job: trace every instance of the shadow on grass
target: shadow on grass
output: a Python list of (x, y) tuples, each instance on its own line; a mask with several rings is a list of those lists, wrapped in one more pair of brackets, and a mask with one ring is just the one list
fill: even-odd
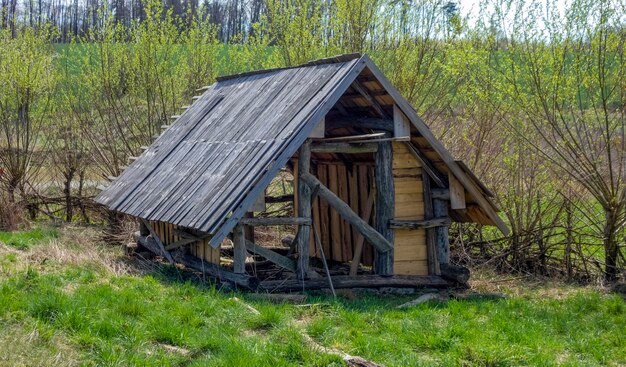
[[(337, 298), (333, 297), (328, 290), (318, 290), (305, 292), (307, 304), (316, 304), (322, 307), (339, 307), (345, 310), (367, 312), (385, 309), (393, 309), (402, 304), (413, 300), (426, 293), (438, 293), (442, 299), (431, 300), (407, 309), (396, 309), (400, 312), (409, 311), (413, 308), (418, 307), (430, 309), (443, 309), (448, 307), (449, 302), (461, 302), (469, 304), (478, 305), (499, 302), (504, 299), (503, 295), (490, 293), (476, 293), (469, 290), (460, 290), (452, 289), (446, 290), (418, 289), (414, 294), (406, 295), (369, 291), (345, 289), (339, 290)], [(260, 299), (256, 296), (246, 297), (250, 294), (257, 293), (225, 282), (221, 282), (217, 279), (194, 270), (170, 264), (159, 258), (147, 259), (137, 255), (119, 257), (120, 265), (130, 268), (134, 273), (152, 277), (163, 284), (172, 285), (190, 284), (200, 290), (214, 289), (225, 294), (237, 292), (244, 300), (257, 303)], [(302, 292), (290, 292), (294, 294), (302, 294)]]

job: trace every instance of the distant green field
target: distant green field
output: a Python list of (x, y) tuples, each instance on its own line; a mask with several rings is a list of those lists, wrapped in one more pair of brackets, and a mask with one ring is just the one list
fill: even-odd
[[(45, 228), (13, 234), (0, 233), (0, 365), (36, 365), (40, 366), (81, 365), (125, 366), (129, 365), (254, 366), (312, 366), (343, 365), (341, 359), (312, 348), (303, 335), (307, 334), (320, 344), (388, 366), (421, 366), (454, 365), (477, 366), (562, 365), (579, 366), (624, 365), (626, 361), (626, 303), (622, 297), (589, 288), (555, 285), (499, 287), (510, 296), (501, 300), (479, 299), (429, 303), (407, 310), (397, 310), (396, 306), (416, 296), (357, 297), (334, 300), (326, 296), (310, 295), (306, 306), (286, 304), (278, 305), (256, 300), (243, 293), (222, 292), (209, 285), (199, 284), (174, 268), (126, 259), (119, 248), (92, 242), (99, 232), (75, 226), (58, 230)], [(246, 304), (258, 310), (259, 314), (252, 313)]]

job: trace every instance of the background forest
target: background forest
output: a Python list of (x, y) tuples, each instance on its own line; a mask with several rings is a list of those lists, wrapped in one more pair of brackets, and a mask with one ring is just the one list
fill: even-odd
[(626, 214), (626, 141), (624, 135), (626, 119), (626, 1), (574, 0), (570, 2), (486, 0), (477, 16), (463, 16), (457, 3), (432, 0), (206, 0), (202, 2), (119, 0), (0, 0), (0, 229), (17, 229), (30, 220), (99, 222), (120, 220), (90, 202), (107, 178), (118, 175), (131, 157), (138, 156), (184, 104), (190, 104), (197, 88), (213, 83), (216, 76), (256, 69), (296, 65), (312, 59), (353, 52), (368, 53), (458, 159), (463, 160), (493, 191), (512, 233), (505, 238), (493, 228), (457, 224), (452, 231), (454, 261), (473, 266), (485, 265), (498, 271), (527, 273), (586, 281), (601, 279), (613, 282), (623, 276)]

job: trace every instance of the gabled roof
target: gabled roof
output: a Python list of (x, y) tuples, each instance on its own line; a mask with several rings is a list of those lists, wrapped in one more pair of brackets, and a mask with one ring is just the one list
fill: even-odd
[(488, 217), (502, 229), (507, 229), (495, 212), (495, 208), (473, 181), (436, 139), (408, 103), (382, 74), (367, 55), (362, 56), (353, 54), (315, 61), (299, 67), (267, 70), (220, 78), (168, 129), (131, 165), (97, 197), (96, 201), (114, 210), (145, 219), (166, 222), (214, 234), (210, 243), (216, 247), (253, 204), (256, 199), (307, 138), (316, 125), (331, 109), (363, 70), (367, 67), (421, 134), (425, 137), (452, 172), (475, 198)]

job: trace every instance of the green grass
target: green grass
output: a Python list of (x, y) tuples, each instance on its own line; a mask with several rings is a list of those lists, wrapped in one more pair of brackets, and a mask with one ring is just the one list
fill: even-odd
[(59, 234), (58, 230), (49, 228), (37, 228), (29, 231), (11, 232), (6, 232), (0, 231), (0, 243), (22, 250), (26, 250), (37, 244), (48, 241), (51, 238), (57, 238)]
[[(212, 286), (194, 282), (171, 268), (150, 267), (129, 263), (119, 249), (86, 242), (92, 235), (79, 228), (57, 231), (44, 229), (0, 235), (0, 278), (0, 365), (95, 365), (118, 366), (136, 365), (247, 366), (312, 366), (343, 365), (339, 358), (312, 349), (302, 337), (304, 332), (321, 344), (389, 366), (471, 365), (480, 366), (557, 365), (582, 366), (626, 364), (626, 303), (620, 296), (606, 294), (599, 290), (562, 285), (522, 286), (505, 290), (511, 295), (503, 300), (478, 299), (428, 303), (408, 310), (399, 310), (394, 307), (414, 297), (381, 297), (363, 296), (353, 300), (341, 298), (337, 301), (323, 296), (310, 295), (311, 306), (276, 305), (256, 300), (244, 294), (223, 292)], [(6, 241), (17, 238), (29, 245), (18, 251)], [(235, 300), (235, 296), (260, 311), (257, 315)]]

